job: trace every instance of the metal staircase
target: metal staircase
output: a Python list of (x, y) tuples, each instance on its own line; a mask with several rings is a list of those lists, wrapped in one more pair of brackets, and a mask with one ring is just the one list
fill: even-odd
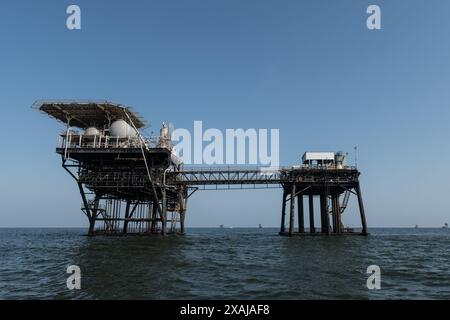
[(348, 205), (349, 200), (351, 191), (346, 191), (342, 200), (342, 202), (340, 206), (340, 214), (342, 214)]

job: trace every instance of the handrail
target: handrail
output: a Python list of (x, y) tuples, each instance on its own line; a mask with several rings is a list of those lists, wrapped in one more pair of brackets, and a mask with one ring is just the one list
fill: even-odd
[(269, 174), (273, 172), (292, 172), (296, 170), (343, 170), (341, 169), (350, 170), (356, 170), (356, 166), (345, 166), (339, 167), (335, 165), (323, 166), (319, 166), (301, 165), (295, 166), (286, 166), (275, 168), (268, 167), (262, 166), (242, 166), (238, 167), (232, 166), (217, 166), (203, 167), (187, 166), (183, 166), (181, 170), (177, 170), (173, 172), (185, 172), (189, 173), (196, 172), (238, 172), (240, 171), (245, 172), (254, 171), (258, 171)]
[[(121, 138), (116, 136), (102, 135), (104, 134), (96, 135), (92, 135), (74, 134), (70, 133), (66, 139), (66, 135), (61, 135), (58, 147), (63, 148), (126, 148), (133, 147), (140, 148), (141, 143), (139, 139), (130, 137), (126, 138)], [(150, 138), (145, 138), (145, 143), (151, 148), (156, 146), (157, 142), (157, 138), (152, 137)]]

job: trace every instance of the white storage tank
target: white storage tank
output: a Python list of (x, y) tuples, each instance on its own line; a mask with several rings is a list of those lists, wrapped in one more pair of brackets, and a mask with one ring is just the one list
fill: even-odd
[(163, 123), (161, 128), (160, 131), (160, 136), (158, 144), (159, 149), (160, 148), (165, 148), (170, 150), (172, 149), (170, 133), (169, 127), (164, 123)]
[(340, 151), (335, 154), (335, 164), (337, 169), (343, 169), (345, 165), (346, 154), (345, 154), (341, 151)]
[(170, 135), (168, 125), (167, 127), (166, 123), (163, 123), (161, 128), (160, 131), (160, 137), (164, 139), (170, 140)]
[(125, 121), (123, 120), (115, 120), (111, 125), (109, 133), (111, 134), (109, 135), (113, 137), (126, 138), (133, 138), (137, 136), (137, 134), (134, 128)]
[(91, 136), (100, 135), (100, 131), (95, 127), (89, 127), (85, 129), (84, 134), (84, 135)]

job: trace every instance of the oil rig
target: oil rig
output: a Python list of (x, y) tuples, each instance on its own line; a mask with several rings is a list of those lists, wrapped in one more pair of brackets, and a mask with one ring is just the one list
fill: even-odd
[[(148, 126), (145, 120), (130, 107), (106, 101), (95, 101), (41, 100), (35, 102), (32, 107), (64, 124), (66, 128), (60, 134), (56, 152), (61, 158), (63, 167), (76, 182), (82, 199), (81, 209), (89, 221), (88, 236), (102, 235), (151, 234), (185, 233), (185, 217), (189, 198), (198, 190), (256, 189), (277, 187), (283, 190), (281, 213), (280, 235), (290, 236), (299, 235), (330, 235), (353, 234), (367, 235), (368, 233), (359, 179), (360, 172), (354, 167), (345, 165), (345, 155), (340, 152), (307, 152), (303, 155), (302, 164), (274, 170), (265, 170), (261, 168), (185, 168), (173, 147), (168, 126), (163, 123), (159, 136), (145, 137), (141, 131)], [(345, 227), (341, 219), (352, 194), (357, 197), (361, 221), (361, 232)], [(314, 201), (318, 198), (320, 205), (320, 213), (314, 213)], [(305, 226), (305, 207), (308, 207), (309, 225)], [(321, 225), (315, 225), (316, 214)]]

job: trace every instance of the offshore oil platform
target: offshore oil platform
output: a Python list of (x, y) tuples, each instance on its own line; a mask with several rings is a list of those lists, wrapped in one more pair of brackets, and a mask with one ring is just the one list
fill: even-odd
[[(247, 168), (241, 169), (213, 167), (204, 169), (194, 168), (185, 168), (173, 147), (168, 126), (163, 124), (158, 137), (145, 137), (141, 131), (148, 125), (132, 108), (106, 101), (54, 101), (35, 101), (34, 108), (64, 124), (66, 129), (60, 134), (56, 153), (61, 156), (62, 166), (75, 180), (82, 198), (82, 212), (87, 216), (89, 223), (88, 235), (160, 234), (185, 233), (185, 221), (188, 199), (198, 190), (212, 189), (217, 190), (279, 187), (283, 188), (280, 235), (313, 235), (368, 234), (358, 170), (354, 167), (345, 165), (344, 153), (324, 152), (307, 152), (303, 155), (302, 164), (270, 171), (259, 168)], [(357, 197), (361, 221), (361, 232), (344, 227), (342, 217), (352, 194)], [(318, 197), (320, 205), (320, 228), (315, 223), (314, 201)], [(309, 227), (305, 227), (305, 201), (308, 207)], [(294, 222), (297, 208), (297, 228)]]

